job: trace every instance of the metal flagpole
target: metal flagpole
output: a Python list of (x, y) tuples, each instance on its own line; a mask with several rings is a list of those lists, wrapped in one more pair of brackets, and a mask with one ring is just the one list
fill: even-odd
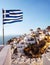
[[(3, 46), (4, 44), (4, 24), (2, 24), (3, 26)], [(3, 23), (5, 22), (3, 21), (4, 15), (4, 10), (2, 8), (2, 16), (3, 14), (2, 19)]]
[(3, 25), (3, 46), (4, 44), (4, 23)]

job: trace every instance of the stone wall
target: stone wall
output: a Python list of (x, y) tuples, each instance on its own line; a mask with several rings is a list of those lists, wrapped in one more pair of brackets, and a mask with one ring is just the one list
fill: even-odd
[(0, 45), (0, 51), (3, 49), (4, 45)]

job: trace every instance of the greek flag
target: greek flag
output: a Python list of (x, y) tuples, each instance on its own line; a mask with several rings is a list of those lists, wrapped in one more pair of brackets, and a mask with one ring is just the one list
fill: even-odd
[(21, 22), (23, 19), (23, 12), (19, 9), (15, 10), (2, 10), (3, 16), (3, 24), (5, 24), (17, 22)]

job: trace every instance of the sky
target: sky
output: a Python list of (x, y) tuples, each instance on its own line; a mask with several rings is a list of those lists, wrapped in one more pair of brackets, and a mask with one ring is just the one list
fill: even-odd
[(50, 26), (50, 0), (0, 0), (0, 36), (2, 36), (3, 32), (3, 26), (2, 21), (3, 23), (2, 18), (2, 14), (3, 16), (2, 11), (2, 9), (8, 10), (9, 9), (19, 9), (23, 11), (23, 21), (22, 22), (18, 22), (10, 24), (5, 24), (4, 27), (4, 35), (16, 35), (26, 33), (30, 32), (29, 31), (29, 29), (33, 28), (31, 29), (35, 30), (39, 27), (42, 29), (44, 29), (48, 26)]

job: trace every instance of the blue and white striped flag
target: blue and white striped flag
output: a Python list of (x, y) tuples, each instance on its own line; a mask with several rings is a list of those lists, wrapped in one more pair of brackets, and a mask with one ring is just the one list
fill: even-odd
[(3, 24), (5, 24), (17, 22), (21, 22), (23, 19), (23, 12), (21, 10), (17, 9), (18, 10), (2, 10), (3, 14)]

